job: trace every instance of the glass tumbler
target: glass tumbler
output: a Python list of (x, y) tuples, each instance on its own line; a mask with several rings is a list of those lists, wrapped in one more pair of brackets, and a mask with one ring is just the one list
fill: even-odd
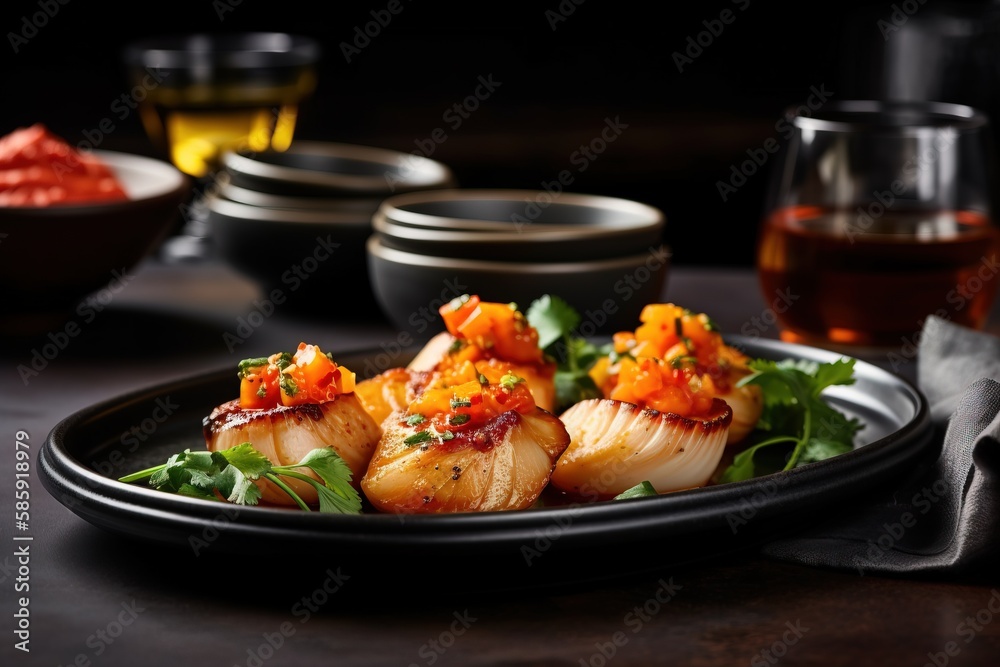
[(182, 171), (196, 178), (202, 178), (219, 168), (222, 155), (228, 149), (286, 150), (292, 142), (299, 106), (315, 92), (316, 68), (321, 52), (318, 42), (308, 37), (283, 33), (251, 32), (236, 33), (169, 35), (144, 39), (126, 46), (124, 58), (143, 126), (151, 141)]
[(990, 122), (982, 111), (956, 104), (857, 100), (828, 103), (817, 112), (789, 110), (785, 115), (792, 133), (775, 159), (755, 259), (764, 299), (773, 306), (782, 339), (824, 347), (891, 348), (914, 343), (927, 316), (936, 315), (973, 328), (984, 326), (998, 288), (1000, 237), (994, 218), (996, 189)]

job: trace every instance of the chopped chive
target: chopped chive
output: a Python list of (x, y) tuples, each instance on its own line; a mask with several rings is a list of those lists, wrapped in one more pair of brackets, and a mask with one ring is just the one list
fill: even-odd
[(404, 444), (411, 446), (430, 441), (432, 436), (430, 430), (424, 430), (413, 434), (404, 439)]

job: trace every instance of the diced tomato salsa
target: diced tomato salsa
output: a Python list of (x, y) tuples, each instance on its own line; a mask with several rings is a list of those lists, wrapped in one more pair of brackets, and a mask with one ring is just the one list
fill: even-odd
[(447, 440), (466, 432), (480, 428), (504, 413), (511, 411), (528, 413), (535, 409), (536, 405), (526, 382), (499, 364), (483, 361), (476, 363), (467, 360), (460, 367), (454, 368), (446, 375), (439, 374), (411, 403), (402, 419), (408, 425), (416, 427), (416, 433), (427, 432), (428, 437), (415, 436), (416, 441), (435, 439)]
[(241, 380), (240, 393), (240, 406), (245, 409), (265, 409), (279, 406), (291, 406), (321, 403), (334, 400), (340, 395), (354, 392), (356, 375), (344, 366), (340, 366), (317, 346), (303, 342), (299, 344), (294, 354), (276, 353), (266, 357), (247, 359), (240, 362), (238, 374)]
[(540, 348), (538, 332), (531, 326), (515, 304), (484, 302), (476, 295), (463, 295), (442, 306), (439, 311), (449, 333), (460, 340), (469, 343), (483, 352), (485, 356), (496, 357), (512, 363), (531, 364), (543, 364), (545, 355)]
[(599, 359), (589, 373), (605, 397), (684, 416), (700, 416), (708, 413), (712, 406), (712, 398), (731, 390), (729, 367), (746, 362), (746, 356), (725, 344), (721, 335), (709, 317), (672, 304), (650, 304), (645, 307), (640, 315), (641, 325), (634, 331), (617, 332), (613, 337), (614, 355)]

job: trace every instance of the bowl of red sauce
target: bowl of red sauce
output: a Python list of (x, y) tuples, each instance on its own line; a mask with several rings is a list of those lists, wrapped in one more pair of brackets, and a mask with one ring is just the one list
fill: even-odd
[(155, 250), (172, 230), (191, 191), (192, 181), (169, 163), (145, 156), (109, 151), (85, 151), (72, 146), (40, 124), (19, 128), (0, 138), (0, 280), (5, 294), (0, 303), (0, 335), (32, 334), (63, 325), (90, 295), (113, 284)]

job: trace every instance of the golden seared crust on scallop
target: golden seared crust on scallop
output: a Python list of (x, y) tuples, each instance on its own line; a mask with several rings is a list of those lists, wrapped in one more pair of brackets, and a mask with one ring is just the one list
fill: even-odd
[(413, 400), (425, 381), (426, 373), (406, 368), (392, 368), (356, 384), (354, 391), (364, 407), (379, 425), (393, 412), (406, 409), (407, 405)]
[[(352, 393), (339, 395), (333, 400), (322, 403), (275, 407), (266, 409), (242, 409), (238, 399), (217, 406), (204, 421), (204, 435), (209, 451), (218, 451), (249, 442), (275, 465), (290, 465), (298, 462), (312, 449), (331, 447), (341, 456), (353, 473), (352, 483), (357, 489), (382, 433), (380, 426), (365, 409), (357, 396)], [(267, 480), (259, 480), (263, 502), (292, 506), (294, 500)], [(312, 485), (297, 480), (284, 480), (310, 505), (319, 501)], [(314, 476), (308, 469), (301, 469), (302, 473)]]
[(569, 435), (559, 419), (544, 410), (536, 409), (525, 414), (515, 411), (504, 412), (480, 427), (447, 441), (435, 440), (412, 444), (406, 442), (418, 431), (405, 422), (405, 412), (394, 413), (383, 424), (384, 433), (360, 485), (370, 502), (381, 511), (397, 513), (442, 513), (496, 511), (524, 509), (532, 506), (548, 483), (555, 461), (569, 443)]
[(558, 460), (551, 478), (553, 486), (573, 496), (591, 499), (607, 499), (647, 480), (661, 493), (705, 486), (721, 460), (732, 418), (732, 409), (722, 399), (714, 399), (711, 410), (703, 417), (688, 417), (641, 408), (629, 402), (607, 399), (588, 399), (576, 404), (565, 411), (560, 417), (571, 437), (570, 444)]

